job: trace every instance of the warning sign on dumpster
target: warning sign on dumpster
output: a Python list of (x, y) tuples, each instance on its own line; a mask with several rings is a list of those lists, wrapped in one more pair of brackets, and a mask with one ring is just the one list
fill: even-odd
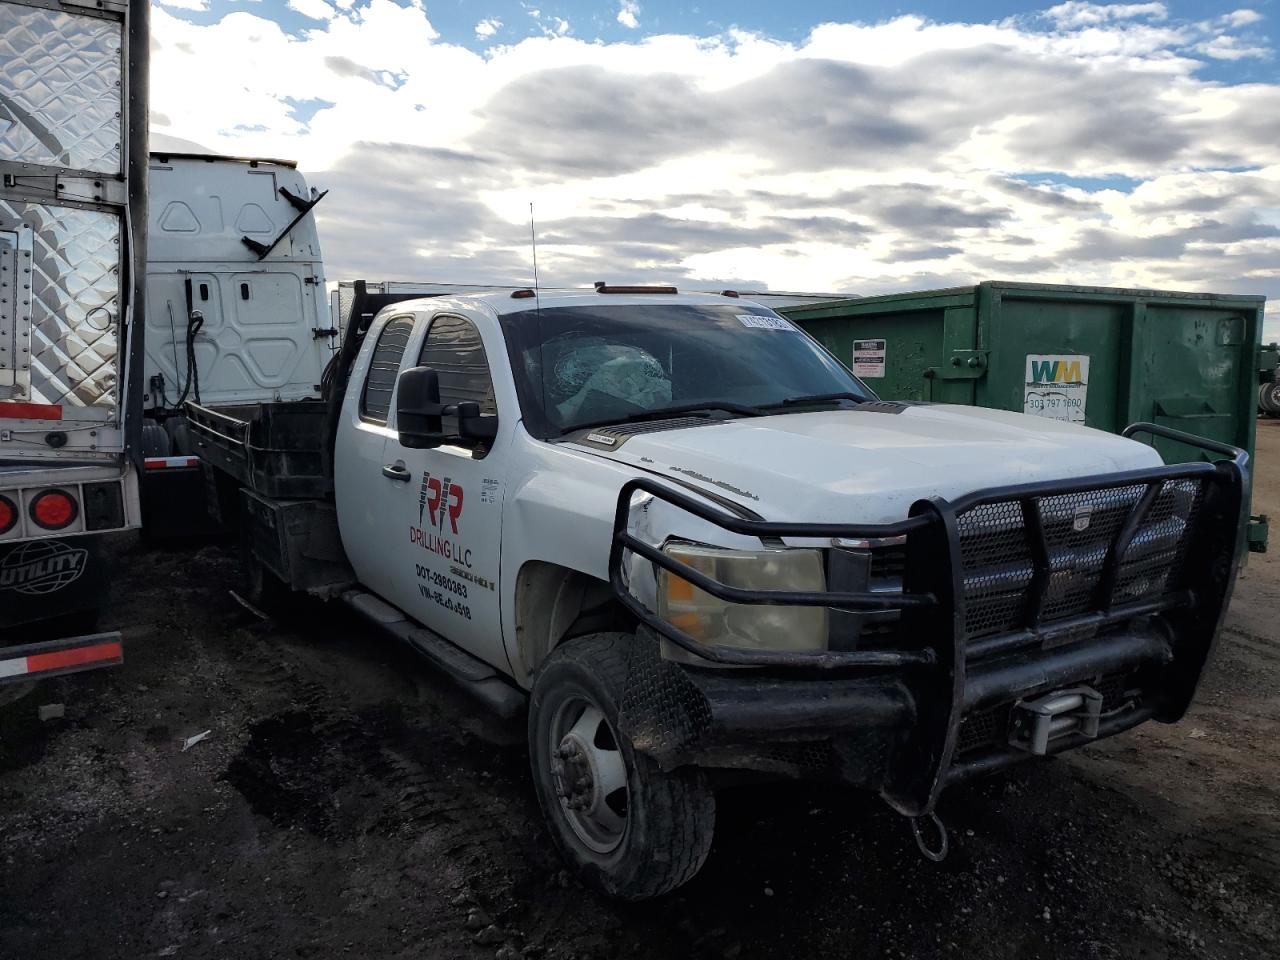
[(862, 378), (885, 378), (886, 352), (886, 341), (881, 338), (871, 340), (854, 340), (853, 345), (853, 373)]
[(1024, 394), (1024, 413), (1041, 417), (1077, 423), (1085, 423), (1086, 404), (1089, 372), (1089, 357), (1085, 355), (1027, 355)]

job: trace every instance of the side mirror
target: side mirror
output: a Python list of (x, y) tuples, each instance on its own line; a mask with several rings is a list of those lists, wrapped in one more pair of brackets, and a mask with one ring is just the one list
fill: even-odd
[(481, 416), (479, 404), (472, 401), (467, 401), (457, 404), (458, 430), (460, 438), (464, 440), (491, 440), (496, 437), (498, 426), (498, 416)]
[(401, 444), (406, 447), (419, 449), (436, 447), (443, 443), (442, 423), (438, 375), (435, 370), (425, 367), (415, 367), (400, 373), (397, 386), (397, 428)]

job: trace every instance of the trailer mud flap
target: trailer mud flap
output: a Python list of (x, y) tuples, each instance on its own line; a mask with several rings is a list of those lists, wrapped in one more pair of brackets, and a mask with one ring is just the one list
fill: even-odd
[(0, 545), (0, 631), (30, 623), (96, 610), (104, 604), (110, 579), (108, 567), (102, 552), (101, 537), (92, 535), (71, 538), (26, 540), (10, 545)]

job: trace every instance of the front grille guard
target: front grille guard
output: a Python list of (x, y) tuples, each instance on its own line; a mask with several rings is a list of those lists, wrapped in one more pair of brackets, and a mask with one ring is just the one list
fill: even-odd
[[(617, 597), (640, 623), (694, 657), (712, 664), (798, 670), (857, 672), (903, 670), (917, 702), (917, 720), (904, 746), (918, 762), (902, 765), (881, 791), (893, 807), (914, 817), (932, 810), (952, 757), (965, 700), (965, 662), (1031, 644), (1048, 633), (1102, 627), (1145, 615), (1164, 614), (1173, 638), (1174, 660), (1166, 674), (1155, 717), (1172, 722), (1185, 712), (1215, 640), (1238, 568), (1240, 539), (1247, 518), (1243, 495), (1249, 464), (1244, 450), (1155, 424), (1135, 422), (1122, 432), (1127, 438), (1142, 433), (1178, 441), (1224, 457), (1219, 461), (1172, 465), (1064, 481), (1035, 482), (975, 492), (950, 501), (940, 497), (915, 502), (905, 520), (884, 524), (781, 523), (735, 516), (651, 478), (635, 478), (624, 485), (619, 494), (609, 564), (610, 582)], [(958, 516), (985, 504), (1014, 501), (1022, 504), (1026, 517), (1035, 518), (1035, 504), (1043, 498), (1138, 486), (1142, 488), (1107, 550), (1090, 612), (1045, 626), (1041, 624), (1050, 557), (1042, 526), (1032, 520), (1034, 579), (1019, 630), (973, 641), (966, 626), (965, 587)], [(906, 570), (902, 594), (749, 590), (721, 583), (629, 533), (632, 497), (644, 492), (728, 532), (775, 542), (779, 539), (874, 539), (906, 536)], [(900, 609), (903, 637), (929, 638), (930, 644), (916, 649), (862, 649), (849, 651), (793, 652), (705, 646), (649, 609), (632, 594), (622, 571), (628, 550), (716, 597), (731, 603), (826, 607), (859, 612)], [(1192, 480), (1201, 485), (1201, 500), (1187, 539), (1177, 583), (1157, 598), (1126, 604), (1115, 603), (1116, 584), (1125, 554), (1152, 502), (1167, 482)]]

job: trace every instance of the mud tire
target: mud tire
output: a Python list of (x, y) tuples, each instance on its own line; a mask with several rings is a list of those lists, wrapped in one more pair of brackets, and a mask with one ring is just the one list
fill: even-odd
[[(538, 799), (552, 837), (564, 858), (586, 882), (614, 898), (639, 901), (666, 894), (690, 880), (703, 865), (711, 846), (715, 817), (715, 801), (703, 771), (687, 767), (664, 773), (652, 759), (635, 751), (630, 741), (617, 730), (618, 706), (627, 684), (627, 646), (636, 639), (624, 633), (602, 633), (572, 639), (555, 650), (538, 670), (530, 703), (528, 729), (530, 756)], [(597, 853), (584, 844), (571, 826), (558, 796), (551, 768), (551, 724), (558, 708), (567, 698), (585, 699), (599, 709), (612, 728), (627, 769), (628, 822), (619, 845), (609, 853)]]

